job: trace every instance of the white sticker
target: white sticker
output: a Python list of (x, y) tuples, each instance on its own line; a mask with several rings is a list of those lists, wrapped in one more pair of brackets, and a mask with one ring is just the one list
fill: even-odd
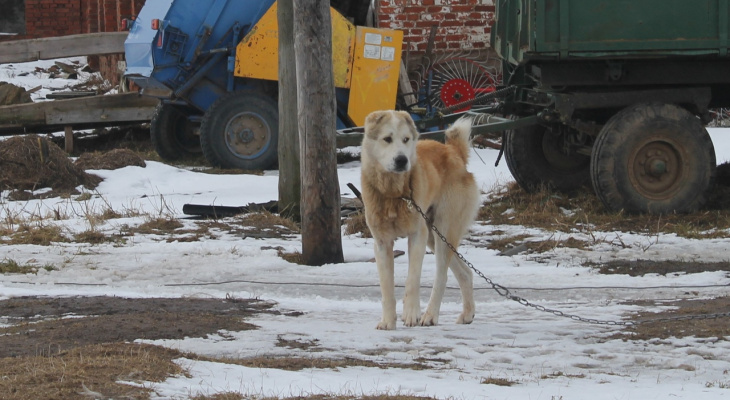
[(381, 57), (380, 55), (381, 60), (390, 61), (394, 61), (395, 57), (395, 47), (383, 46), (381, 52)]
[(368, 45), (366, 44), (364, 47), (364, 58), (373, 59), (380, 59), (381, 53), (380, 48), (381, 50), (380, 46)]
[(380, 45), (382, 42), (382, 36), (381, 34), (371, 33), (365, 33), (365, 43), (370, 44), (376, 45)]

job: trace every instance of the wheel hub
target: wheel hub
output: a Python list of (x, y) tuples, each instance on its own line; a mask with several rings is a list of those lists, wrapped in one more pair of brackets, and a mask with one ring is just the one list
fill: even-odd
[(681, 186), (682, 180), (681, 170), (683, 163), (682, 157), (670, 143), (659, 141), (654, 141), (645, 144), (635, 152), (630, 170), (630, 176), (636, 188), (645, 196), (653, 199), (664, 200), (672, 198), (674, 192)]
[[(446, 107), (448, 107), (475, 99), (475, 91), (469, 82), (463, 79), (451, 79), (443, 85), (440, 96), (442, 101)], [(458, 110), (454, 110), (454, 112), (462, 112), (467, 111), (471, 108), (471, 104), (470, 104)]]
[(231, 151), (238, 157), (245, 158), (252, 158), (258, 156), (266, 147), (269, 141), (270, 131), (268, 126), (261, 117), (254, 113), (248, 112), (244, 112), (232, 117), (225, 129), (225, 136), (226, 144)]
[(254, 141), (255, 137), (255, 136), (254, 132), (250, 129), (245, 129), (243, 130), (237, 134), (239, 140), (244, 143), (248, 144)]
[(652, 160), (649, 164), (648, 173), (653, 176), (659, 178), (664, 174), (668, 172), (667, 169), (666, 162), (663, 160)]

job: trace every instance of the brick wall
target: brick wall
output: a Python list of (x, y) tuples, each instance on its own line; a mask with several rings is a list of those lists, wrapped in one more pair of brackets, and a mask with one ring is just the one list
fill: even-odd
[(493, 0), (376, 0), (377, 23), (379, 27), (404, 30), (404, 49), (408, 48), (411, 52), (421, 53), (426, 50), (432, 25), (437, 27), (433, 50), (437, 51), (478, 50), (487, 48), (489, 41), (490, 23), (493, 19), (495, 9)]
[[(407, 47), (413, 56), (425, 51), (432, 26), (437, 26), (434, 48), (435, 52), (443, 52), (465, 50), (480, 50), (488, 47), (490, 23), (494, 16), (494, 0), (375, 0), (378, 27), (404, 30), (404, 51)], [(0, 36), (0, 40), (10, 40), (67, 35), (85, 33), (119, 31), (121, 19), (137, 15), (146, 0), (25, 0), (26, 34), (22, 36)], [(117, 63), (124, 58), (120, 54), (111, 56), (89, 57), (90, 66), (101, 71), (104, 77), (116, 84), (118, 77)]]
[[(70, 35), (83, 33), (106, 32), (112, 32), (120, 30), (121, 19), (135, 16), (141, 8), (145, 0), (25, 0), (25, 17), (26, 31), (25, 35), (21, 35), (0, 37), (0, 40), (12, 40)], [(121, 55), (89, 56), (88, 60), (91, 67), (97, 70), (114, 85), (118, 83), (119, 77), (118, 64), (124, 57)]]
[(25, 5), (26, 31), (25, 37), (31, 38), (68, 35), (79, 33), (81, 28), (80, 0), (26, 0)]

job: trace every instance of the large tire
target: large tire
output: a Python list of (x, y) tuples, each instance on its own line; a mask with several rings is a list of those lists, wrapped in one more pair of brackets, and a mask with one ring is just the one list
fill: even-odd
[(222, 97), (215, 102), (207, 111), (201, 123), (201, 143), (204, 155), (208, 162), (217, 167), (250, 170), (263, 170), (275, 167), (278, 160), (277, 150), (278, 144), (278, 104), (266, 95), (254, 92), (235, 92)]
[(523, 189), (529, 192), (533, 192), (545, 187), (565, 192), (573, 191), (589, 183), (590, 157), (576, 153), (566, 154), (563, 150), (563, 138), (558, 135), (552, 135), (546, 126), (534, 125), (507, 132), (503, 146), (508, 167), (516, 181)]
[(640, 104), (626, 108), (612, 117), (602, 129), (593, 148), (591, 164), (591, 177), (595, 192), (609, 210), (631, 213), (649, 213), (660, 214), (676, 212), (681, 213), (695, 212), (706, 203), (708, 190), (714, 182), (716, 163), (714, 148), (710, 136), (698, 118), (683, 108), (668, 104)]
[(196, 134), (194, 125), (189, 119), (185, 109), (165, 103), (160, 103), (157, 107), (150, 124), (150, 136), (154, 148), (161, 158), (168, 161), (173, 161), (192, 156), (199, 156), (201, 152), (199, 135)]

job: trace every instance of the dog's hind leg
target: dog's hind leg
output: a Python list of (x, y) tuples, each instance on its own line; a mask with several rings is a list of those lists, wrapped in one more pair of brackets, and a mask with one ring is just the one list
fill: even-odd
[(469, 324), (473, 321), (475, 313), (475, 305), (473, 291), (473, 276), (472, 272), (466, 264), (462, 260), (457, 257), (453, 257), (449, 265), (457, 280), (461, 291), (463, 306), (463, 310), (457, 319), (456, 324)]
[(415, 232), (408, 237), (408, 256), (409, 266), (403, 303), (404, 307), (402, 317), (405, 326), (415, 326), (419, 324), (420, 318), (420, 287), (422, 267), (424, 257), (426, 250), (429, 234), (429, 230), (425, 223), (421, 223)]
[(382, 320), (377, 324), (377, 329), (382, 330), (392, 330), (396, 328), (396, 306), (394, 276), (394, 267), (393, 240), (380, 240), (375, 239), (375, 256), (381, 289), (382, 299)]
[(447, 281), (448, 266), (452, 259), (452, 254), (450, 249), (441, 241), (437, 240), (434, 245), (434, 251), (436, 258), (436, 273), (430, 299), (427, 307), (421, 319), (421, 325), (426, 326), (437, 325), (438, 323), (441, 303), (443, 298)]

